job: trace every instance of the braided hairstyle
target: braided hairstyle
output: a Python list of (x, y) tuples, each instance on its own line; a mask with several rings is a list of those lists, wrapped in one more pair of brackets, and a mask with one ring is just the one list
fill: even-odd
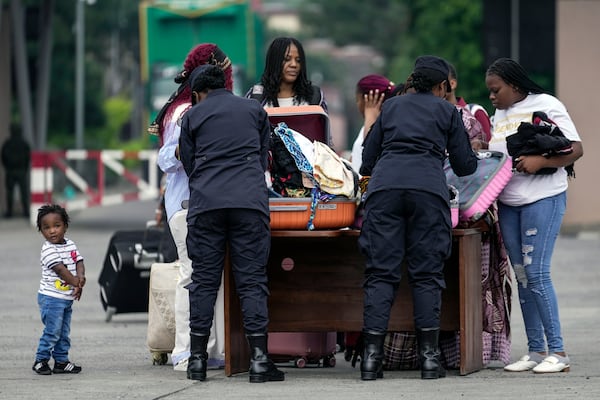
[(197, 67), (207, 64), (216, 65), (224, 71), (225, 77), (225, 86), (227, 90), (232, 90), (233, 85), (231, 61), (227, 56), (216, 44), (208, 43), (204, 43), (196, 46), (189, 52), (183, 64), (183, 70), (175, 76), (174, 81), (180, 85), (177, 90), (173, 93), (160, 111), (148, 130), (152, 134), (158, 134), (162, 142), (163, 133), (167, 122), (171, 120), (178, 106), (185, 104), (191, 105), (191, 90), (188, 79), (193, 70)]
[(515, 61), (509, 58), (499, 58), (490, 65), (486, 71), (486, 75), (495, 75), (502, 79), (505, 83), (514, 87), (519, 91), (525, 94), (531, 93), (536, 94), (549, 93), (544, 89), (528, 77), (527, 73), (521, 65)]
[(431, 92), (434, 87), (445, 79), (437, 75), (429, 73), (429, 71), (423, 70), (416, 70), (411, 73), (407, 80), (405, 90), (409, 89), (413, 89), (419, 93), (424, 93)]
[(289, 48), (292, 44), (296, 46), (300, 59), (301, 67), (298, 75), (293, 85), (293, 89), (295, 94), (294, 99), (296, 103), (306, 102), (310, 102), (313, 92), (312, 84), (307, 75), (306, 59), (303, 47), (297, 39), (292, 37), (280, 37), (273, 40), (267, 51), (264, 71), (261, 79), (261, 83), (264, 88), (264, 98), (266, 102), (278, 106), (277, 100), (282, 78), (282, 71), (285, 58), (289, 53)]

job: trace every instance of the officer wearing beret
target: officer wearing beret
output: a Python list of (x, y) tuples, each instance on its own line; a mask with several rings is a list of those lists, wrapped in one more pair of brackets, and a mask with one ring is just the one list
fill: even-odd
[(361, 361), (361, 380), (374, 380), (382, 377), (383, 342), (388, 326), (390, 312), (401, 277), (401, 263), (406, 262), (414, 306), (414, 322), (417, 334), (422, 379), (436, 379), (446, 375), (439, 361), (439, 318), (441, 306), (441, 292), (445, 285), (443, 270), (445, 260), (450, 256), (452, 231), (448, 189), (442, 163), (448, 154), (453, 171), (460, 176), (472, 174), (476, 170), (477, 159), (471, 148), (461, 117), (455, 107), (444, 99), (448, 87), (448, 63), (436, 56), (422, 56), (416, 59), (414, 69), (407, 83), (412, 89), (410, 93), (392, 98), (383, 103), (381, 113), (364, 143), (363, 158), (360, 175), (370, 177), (366, 194), (364, 222), (359, 240), (360, 249), (366, 258), (364, 289), (364, 321), (363, 334), (365, 346)]

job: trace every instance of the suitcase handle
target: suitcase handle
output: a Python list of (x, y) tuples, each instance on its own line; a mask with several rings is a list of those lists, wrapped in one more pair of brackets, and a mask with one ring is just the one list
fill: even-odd
[(269, 206), (269, 210), (275, 212), (280, 212), (299, 211), (305, 211), (309, 208), (305, 205), (278, 205), (276, 206)]

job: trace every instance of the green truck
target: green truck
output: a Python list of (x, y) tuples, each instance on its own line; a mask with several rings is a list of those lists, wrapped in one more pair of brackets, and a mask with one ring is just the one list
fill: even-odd
[(234, 93), (242, 95), (250, 85), (257, 81), (264, 67), (263, 48), (263, 27), (259, 16), (251, 7), (251, 1), (229, 0), (155, 0), (140, 2), (140, 24), (141, 74), (146, 94), (148, 117), (150, 122), (177, 86), (173, 81), (173, 77), (179, 71), (188, 52), (198, 43), (215, 43), (232, 59), (234, 78)]

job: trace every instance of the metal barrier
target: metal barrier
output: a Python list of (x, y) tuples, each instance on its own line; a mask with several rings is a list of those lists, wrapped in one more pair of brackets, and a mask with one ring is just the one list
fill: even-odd
[[(159, 190), (157, 159), (157, 151), (153, 150), (132, 151), (110, 150), (67, 150), (46, 152), (33, 151), (31, 156), (30, 205), (30, 222), (35, 226), (38, 207), (51, 202), (60, 204), (68, 210), (77, 210), (95, 206), (108, 206), (128, 201), (143, 200), (157, 198)], [(126, 167), (126, 163), (130, 163), (132, 167)], [(139, 160), (129, 162), (124, 160)]]

